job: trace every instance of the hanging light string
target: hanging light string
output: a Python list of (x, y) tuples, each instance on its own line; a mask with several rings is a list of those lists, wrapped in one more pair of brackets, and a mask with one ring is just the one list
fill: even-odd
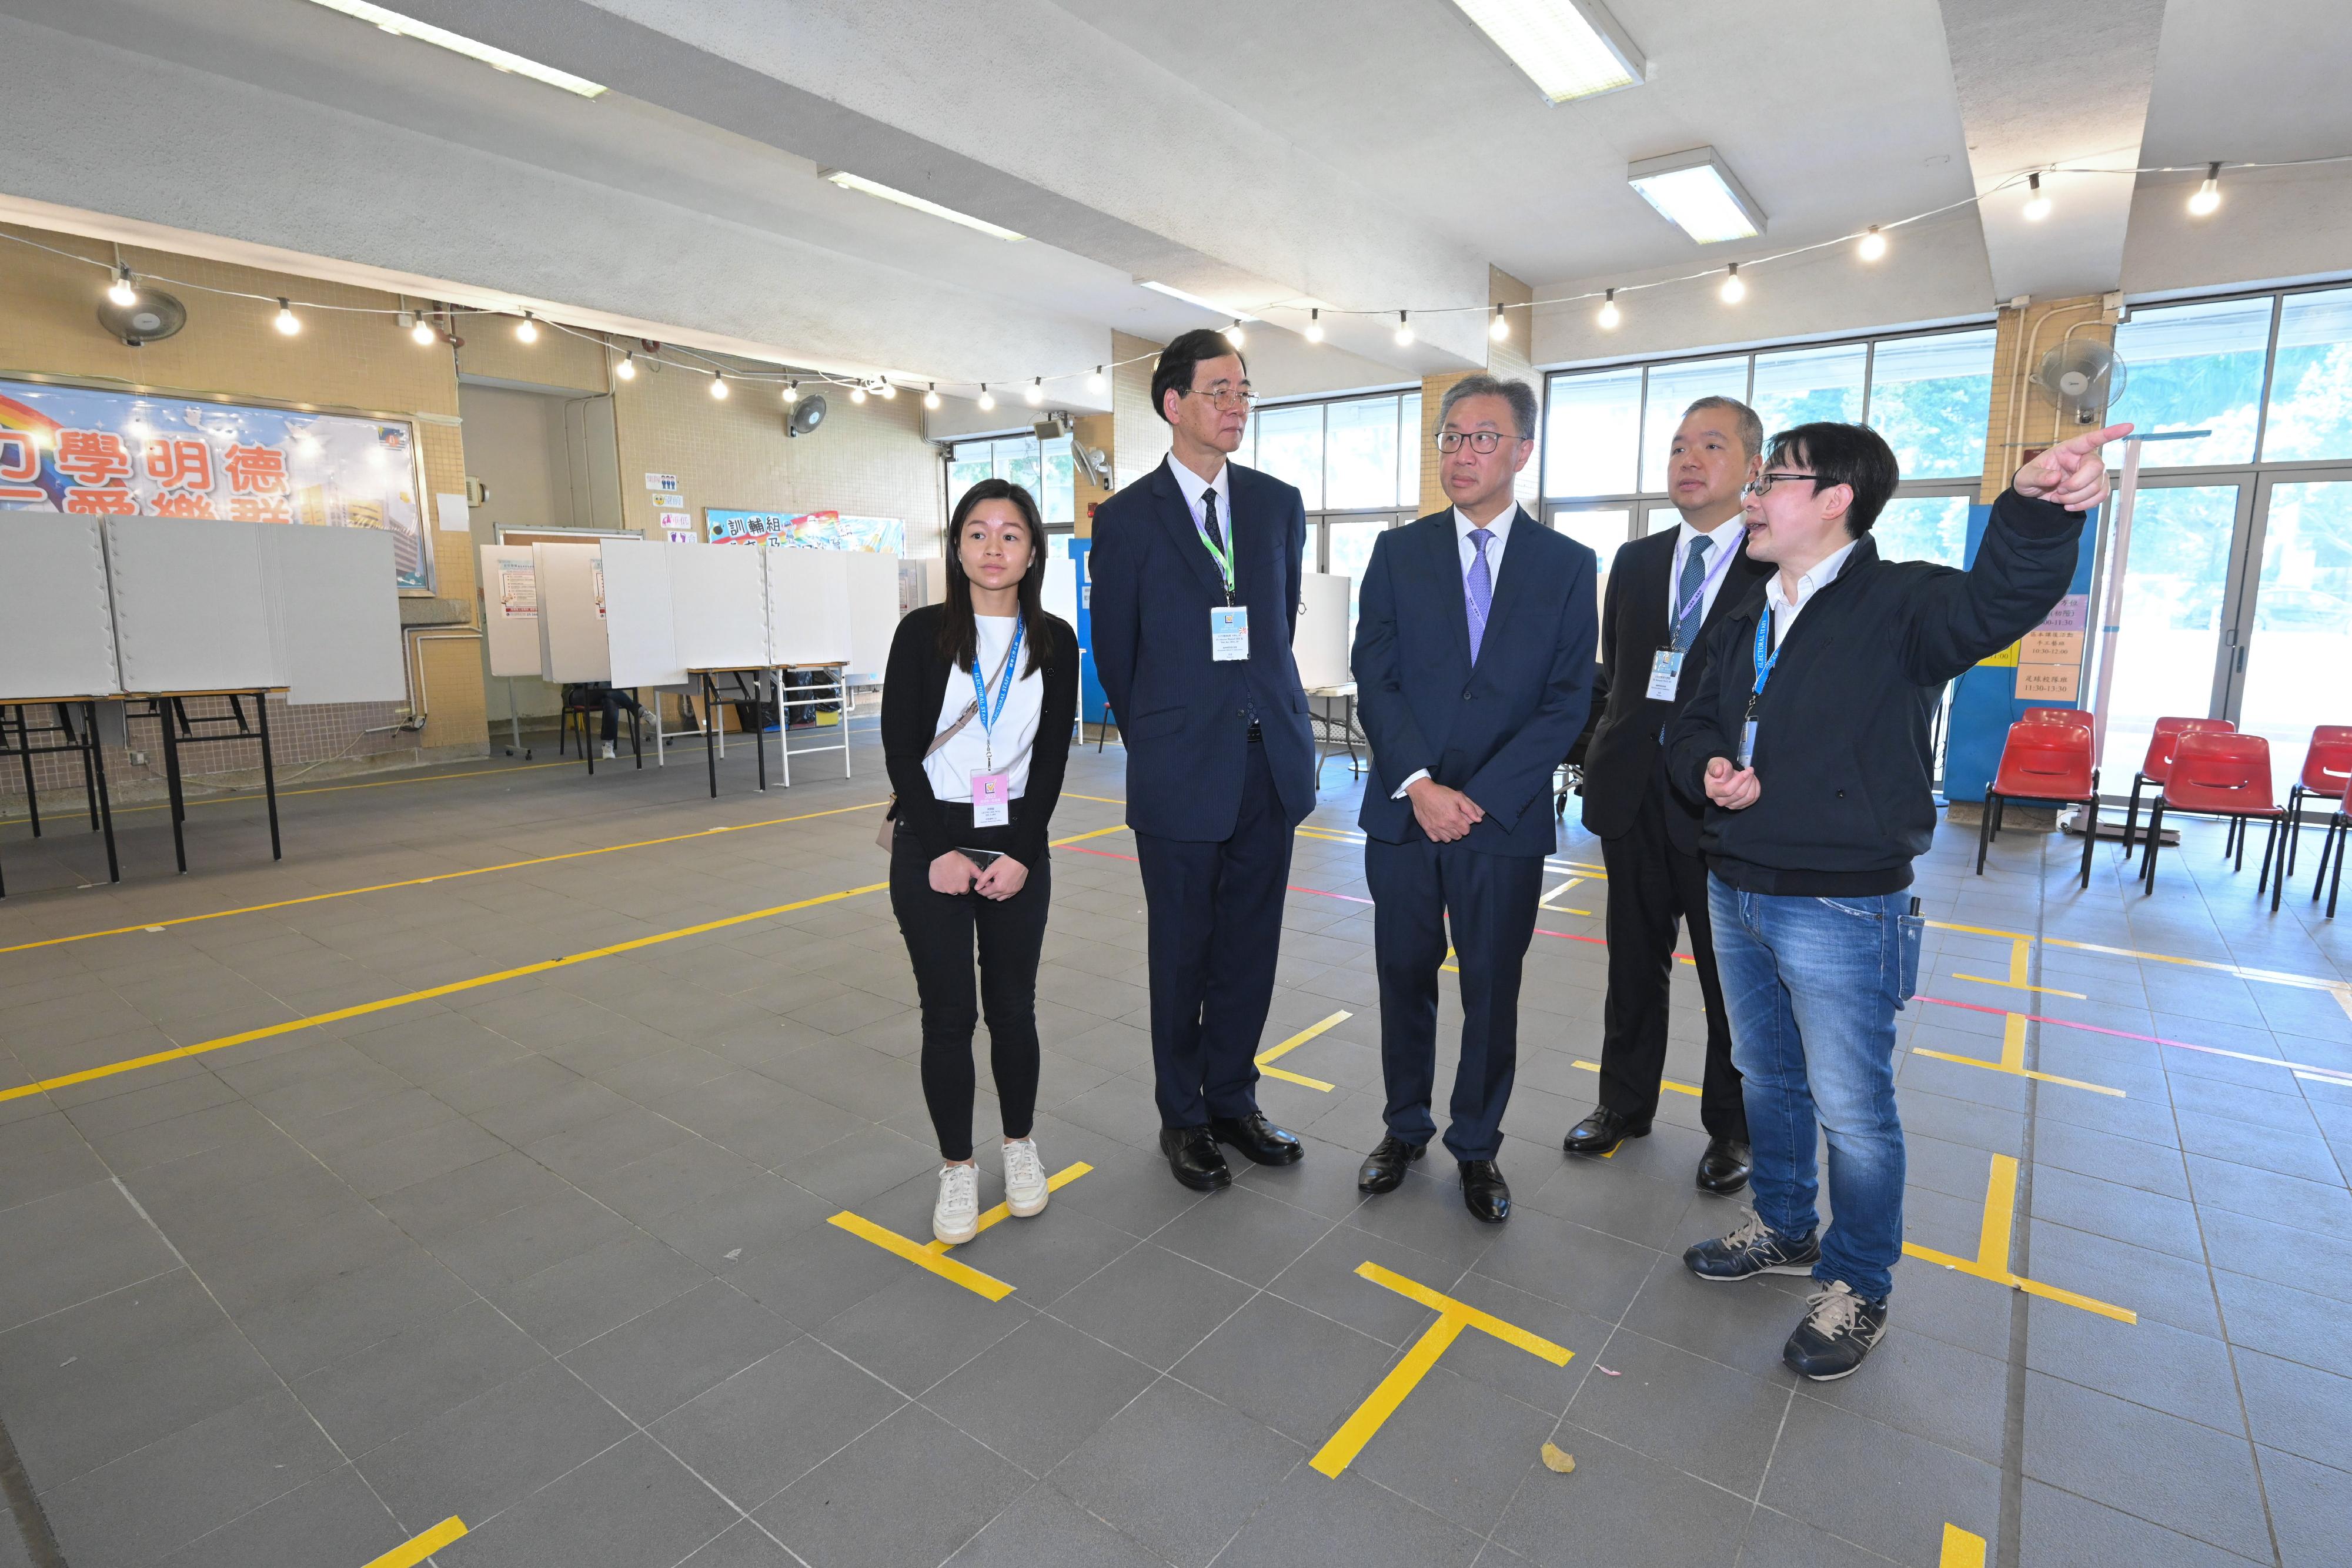
[[(2116, 175), (2203, 173), (2210, 183), (2228, 171), (2307, 167), (2352, 162), (2350, 153), (2295, 159), (2122, 167), (2052, 164), (2015, 172), (1969, 197), (1833, 237), (1740, 260), (1738, 277), (1775, 263), (1860, 242), (1969, 207), (2048, 174)], [(520, 312), (530, 322), (646, 362), (732, 381), (839, 387), (891, 396), (903, 378), (852, 376), (781, 367), (744, 369), (751, 360), (730, 364), (709, 353), (669, 342), (657, 349), (614, 350), (614, 334), (576, 329), (531, 310)], [(132, 270), (119, 258), (90, 257), (0, 228), (0, 239), (100, 269), (134, 287), (141, 279), (220, 297), (278, 305), (288, 315), (298, 310), (415, 319), (435, 315), (453, 323), (465, 317), (512, 317), (520, 311), (446, 304), (435, 311), (407, 306), (378, 307), (290, 298)], [(1410, 341), (1410, 317), (1476, 313), (1485, 318), (1498, 308), (1493, 302), (1411, 308), (1347, 308), (1303, 298), (1266, 303), (1257, 309), (1307, 312), (1309, 341), (1321, 341), (1321, 318), (1330, 316), (1398, 319), (1398, 340)], [(1600, 299), (1612, 308), (1618, 296), (1726, 277), (1726, 267), (1719, 265), (1675, 276), (1507, 304), (1508, 310), (1530, 310)], [(992, 376), (983, 381), (949, 381), (949, 386), (985, 387), (1091, 381), (1111, 371), (1156, 359), (1157, 350), (1064, 373)]]

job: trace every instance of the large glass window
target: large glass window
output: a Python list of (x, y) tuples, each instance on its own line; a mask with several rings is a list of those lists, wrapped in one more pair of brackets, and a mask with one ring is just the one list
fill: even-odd
[(1066, 435), (1041, 444), (1034, 434), (955, 443), (947, 457), (948, 506), (951, 508), (971, 485), (991, 477), (1008, 480), (1027, 488), (1037, 501), (1048, 528), (1070, 526), (1075, 518), (1074, 470)]
[(1299, 488), (1307, 510), (1320, 510), (1324, 505), (1325, 459), (1324, 404), (1303, 404), (1260, 409), (1253, 417), (1255, 437), (1255, 462), (1253, 465)]
[(1381, 398), (1325, 404), (1325, 506), (1334, 510), (1397, 506), (1399, 499), (1399, 412), (1394, 398)]
[(1802, 423), (1820, 422), (1856, 423), (1862, 419), (1868, 345), (1854, 343), (1759, 354), (1755, 360), (1752, 395), (1748, 401), (1759, 415), (1767, 435)]
[(1995, 331), (1988, 329), (1877, 342), (1874, 347), (1866, 420), (1885, 437), (1896, 455), (1904, 480), (1979, 478), (1984, 468)]
[(1673, 435), (1690, 403), (1701, 397), (1719, 395), (1747, 402), (1748, 361), (1744, 357), (1678, 363), (1651, 367), (1642, 425), (1641, 487), (1646, 492), (1664, 492), (1668, 486), (1667, 468)]
[(1640, 436), (1643, 386), (1641, 368), (1552, 377), (1545, 445), (1545, 493), (1549, 496), (1601, 496), (1634, 492)]
[(1425, 444), (1421, 433), (1423, 407), (1422, 394), (1415, 392), (1401, 395), (1399, 408), (1398, 477), (1397, 504), (1410, 510), (1418, 510), (1423, 457)]
[(2126, 392), (2110, 411), (2117, 420), (2129, 420), (2146, 434), (2208, 428), (2205, 438), (2147, 444), (2142, 461), (2151, 467), (2245, 464), (2254, 459), (2264, 360), (2274, 301), (2267, 298), (2136, 309), (2116, 330), (2116, 348), (2128, 368)]
[(1871, 530), (1878, 555), (1887, 560), (1930, 560), (1958, 568), (1964, 566), (1970, 497), (1966, 495), (1895, 497), (1887, 503)]
[(2266, 462), (2337, 459), (2352, 456), (2352, 288), (2288, 296), (2282, 303), (2262, 458)]

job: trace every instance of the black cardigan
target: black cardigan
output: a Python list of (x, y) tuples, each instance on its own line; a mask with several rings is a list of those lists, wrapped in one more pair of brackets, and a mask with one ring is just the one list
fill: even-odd
[[(886, 765), (897, 798), (895, 816), (912, 830), (929, 860), (958, 848), (923, 766), (924, 753), (933, 740), (950, 674), (962, 675), (952, 661), (940, 657), (936, 645), (945, 607), (929, 604), (908, 612), (898, 625), (886, 673), (880, 726)], [(1061, 620), (1047, 613), (1041, 618), (1053, 635), (1050, 660), (1040, 662), (1045, 682), (1042, 709), (1024, 793), (1013, 821), (1013, 845), (1007, 852), (1024, 866), (1034, 868), (1045, 855), (1047, 826), (1061, 792), (1077, 703), (1078, 646), (1076, 632)], [(1025, 671), (1032, 656), (1026, 647), (1022, 655)]]

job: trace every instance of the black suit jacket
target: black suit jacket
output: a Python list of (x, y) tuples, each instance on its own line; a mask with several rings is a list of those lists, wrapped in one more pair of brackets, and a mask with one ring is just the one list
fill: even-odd
[(1127, 822), (1134, 831), (1179, 841), (1220, 841), (1234, 835), (1247, 768), (1249, 714), (1259, 719), (1266, 760), (1287, 821), (1295, 825), (1313, 809), (1316, 794), (1314, 755), (1307, 704), (1291, 648), (1299, 602), (1306, 525), (1300, 491), (1273, 476), (1229, 463), (1225, 466), (1236, 582), (1234, 601), (1249, 608), (1249, 657), (1224, 663), (1212, 660), (1209, 611), (1227, 602), (1223, 581), (1168, 464), (1172, 457), (1097, 507), (1089, 564), (1091, 625), (1096, 666), (1128, 752)]
[[(1630, 831), (1646, 792), (1663, 787), (1657, 768), (1660, 734), (1689, 699), (1702, 662), (1695, 650), (1685, 652), (1675, 702), (1653, 700), (1646, 695), (1654, 654), (1672, 642), (1667, 600), (1680, 532), (1675, 526), (1622, 547), (1612, 565), (1602, 611), (1601, 642), (1607, 706), (1591, 743), (1584, 766), (1582, 818), (1587, 829), (1607, 839)], [(1770, 574), (1770, 565), (1747, 559), (1745, 530), (1737, 518), (1724, 526), (1736, 537), (1738, 553), (1727, 566), (1699, 632), (1700, 643)], [(1676, 792), (1666, 789), (1667, 822), (1673, 841), (1687, 853), (1696, 850), (1702, 813)]]

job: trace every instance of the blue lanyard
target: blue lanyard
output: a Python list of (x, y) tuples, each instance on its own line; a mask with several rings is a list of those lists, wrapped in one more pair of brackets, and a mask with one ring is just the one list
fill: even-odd
[(979, 662), (976, 657), (971, 672), (975, 690), (978, 716), (989, 739), (992, 742), (992, 729), (993, 719), (1002, 716), (1007, 702), (1025, 631), (1025, 617), (1017, 617), (1015, 629), (1000, 674), (994, 707), (992, 712), (987, 688), (979, 668)]
[(1767, 631), (1771, 622), (1772, 611), (1768, 600), (1759, 616), (1754, 640), (1753, 660), (1756, 671), (1749, 706), (1752, 715), (1780, 653), (1785, 649), (1785, 643), (1774, 648), (1768, 659), (1766, 650)]

